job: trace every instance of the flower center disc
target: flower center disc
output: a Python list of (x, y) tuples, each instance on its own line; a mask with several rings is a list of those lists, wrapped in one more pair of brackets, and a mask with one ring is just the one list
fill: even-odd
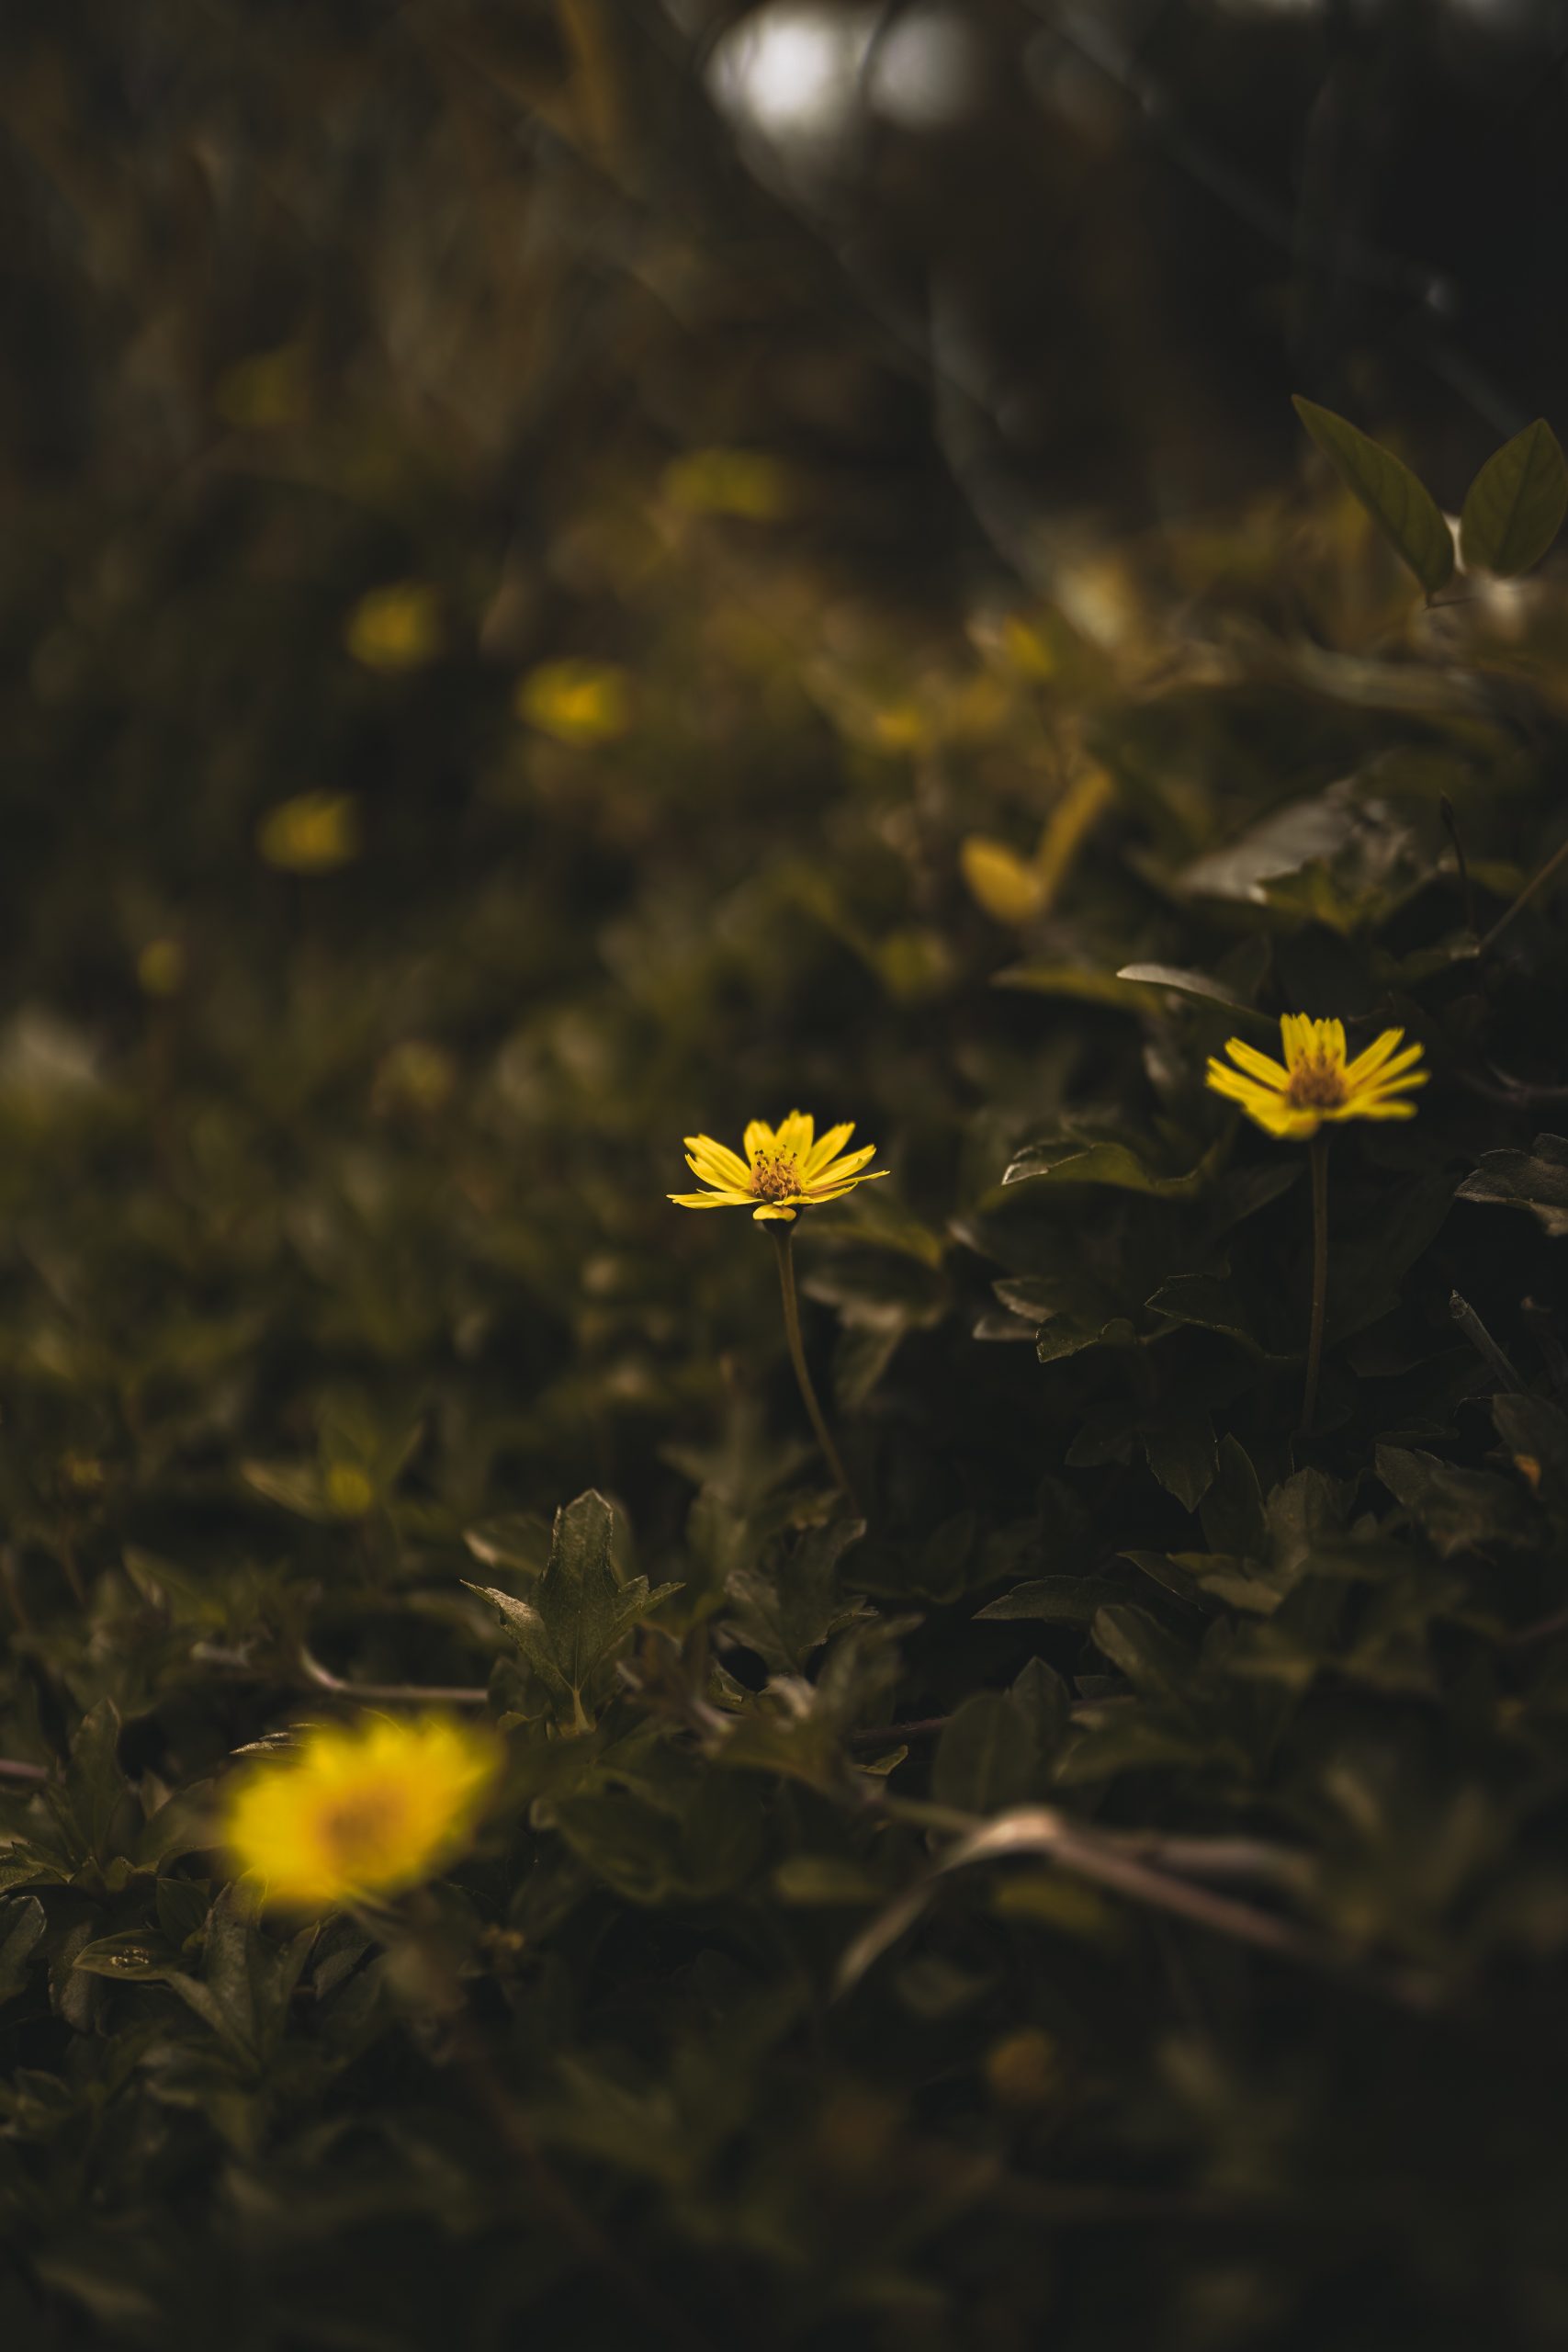
[(1287, 1099), (1296, 1108), (1337, 1108), (1345, 1100), (1344, 1076), (1338, 1069), (1322, 1062), (1303, 1062), (1292, 1074)]
[(338, 1868), (345, 1871), (379, 1862), (401, 1826), (405, 1809), (399, 1792), (378, 1789), (346, 1797), (325, 1808), (319, 1819), (320, 1840)]
[(793, 1157), (759, 1158), (752, 1173), (752, 1189), (754, 1195), (765, 1201), (777, 1202), (792, 1195), (799, 1190), (795, 1162)]

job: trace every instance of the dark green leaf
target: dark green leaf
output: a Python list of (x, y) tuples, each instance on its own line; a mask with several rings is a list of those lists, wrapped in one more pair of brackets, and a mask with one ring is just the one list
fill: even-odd
[(1296, 395), (1292, 403), (1306, 430), (1429, 595), (1440, 590), (1453, 573), (1455, 558), (1451, 534), (1438, 506), (1416, 475), (1395, 456), (1337, 413)]
[(1513, 577), (1532, 568), (1549, 550), (1568, 512), (1568, 467), (1554, 432), (1545, 419), (1537, 419), (1498, 449), (1478, 472), (1466, 496), (1461, 518), (1461, 543), (1466, 567), (1485, 569), (1501, 577)]

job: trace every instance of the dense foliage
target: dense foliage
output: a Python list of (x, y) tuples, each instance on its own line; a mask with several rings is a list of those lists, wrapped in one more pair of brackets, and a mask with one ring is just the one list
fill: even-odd
[[(0, 2336), (17, 2346), (379, 2352), (564, 2343), (784, 2346), (1548, 2347), (1567, 2331), (1568, 1372), (1564, 915), (1556, 880), (1518, 898), (1563, 844), (1568, 586), (1508, 497), (1466, 513), (1468, 569), (1425, 599), (1406, 560), (1303, 437), (1255, 490), (1148, 527), (995, 530), (997, 478), (953, 488), (892, 331), (855, 311), (812, 233), (697, 137), (701, 90), (639, 7), (635, 102), (593, 7), (214, 12), (198, 40), (172, 4), (132, 32), (94, 8), (95, 74), (39, 17), (13, 77), (23, 220), (6, 293), (30, 334), (0, 590), (8, 813), (0, 1094)], [(427, 1695), (506, 1736), (505, 1789), (470, 1854), (393, 1928), (257, 1912), (213, 1842), (230, 1759), (290, 1726)], [(1332, 1146), (1327, 1355), (1313, 1428), (1298, 1432), (1312, 1257), (1306, 1150), (1258, 1134), (1203, 1085), (1207, 1057), (1300, 1011), (1419, 1040), (1431, 1075), (1412, 1123), (1344, 1126)], [(681, 1210), (682, 1140), (801, 1108), (876, 1142), (892, 1176), (798, 1222), (807, 1341), (862, 1514), (833, 1491), (790, 1377), (766, 1228)], [(1494, 430), (1439, 486), (1457, 511)]]

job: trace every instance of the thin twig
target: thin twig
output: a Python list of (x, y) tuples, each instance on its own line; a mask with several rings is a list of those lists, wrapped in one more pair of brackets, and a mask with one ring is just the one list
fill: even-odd
[(464, 1706), (484, 1706), (490, 1695), (486, 1688), (426, 1686), (352, 1682), (343, 1679), (322, 1666), (302, 1644), (298, 1654), (300, 1669), (313, 1685), (336, 1696), (379, 1702)]
[(1552, 879), (1568, 863), (1568, 841), (1564, 841), (1538, 870), (1480, 942), (1481, 952), (1484, 953), (1493, 947), (1498, 938), (1515, 918)]
[(19, 1759), (0, 1758), (0, 1777), (31, 1782), (44, 1782), (51, 1777), (50, 1768)]
[[(1426, 2014), (1437, 2006), (1438, 1987), (1412, 1971), (1387, 1972), (1370, 1968), (1359, 1951), (1297, 1927), (1294, 1923), (1153, 1866), (1105, 1836), (1049, 1807), (1031, 1805), (984, 1822), (972, 1818), (930, 1874), (895, 1901), (852, 1944), (839, 1963), (838, 1993), (845, 1995), (925, 1910), (943, 1876), (974, 1862), (1028, 1855), (1043, 1856), (1065, 1871), (1138, 1902), (1279, 1957), (1353, 1981), (1411, 2010)], [(884, 1797), (880, 1808), (891, 1817), (922, 1822), (950, 1812)], [(1179, 1841), (1190, 1866), (1202, 1841)], [(1215, 1844), (1234, 1865), (1235, 1840), (1216, 1840)]]
[(1447, 794), (1441, 797), (1439, 804), (1441, 815), (1454, 851), (1461, 888), (1465, 928), (1473, 934), (1476, 931), (1474, 896), (1465, 849), (1453, 803)]
[(1450, 1310), (1452, 1318), (1483, 1360), (1506, 1390), (1522, 1392), (1525, 1385), (1502, 1348), (1494, 1340), (1478, 1314), (1456, 1290), (1450, 1296)]

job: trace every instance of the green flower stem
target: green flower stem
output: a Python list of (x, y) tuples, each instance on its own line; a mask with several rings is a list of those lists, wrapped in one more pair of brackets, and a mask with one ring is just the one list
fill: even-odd
[(786, 1340), (797, 1384), (820, 1449), (840, 1492), (858, 1517), (859, 1505), (838, 1449), (816, 1394), (804, 1352), (793, 1257), (794, 1223), (770, 1219), (768, 1227), (774, 1243), (778, 1262)]
[(1304, 1396), (1299, 1434), (1309, 1435), (1314, 1415), (1322, 1358), (1326, 1307), (1328, 1261), (1328, 1137), (1321, 1126), (1311, 1141), (1313, 1210), (1313, 1280), (1310, 1332)]

